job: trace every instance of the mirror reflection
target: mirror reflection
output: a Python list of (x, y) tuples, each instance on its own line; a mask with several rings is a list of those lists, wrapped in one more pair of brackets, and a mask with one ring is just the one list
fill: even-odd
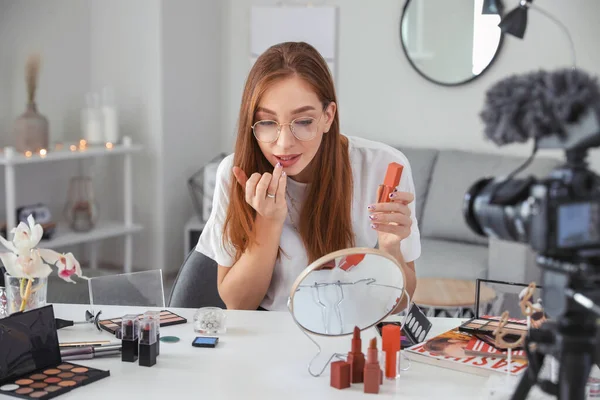
[(318, 260), (306, 269), (293, 286), (289, 306), (295, 320), (304, 330), (321, 335), (335, 336), (351, 334), (356, 325), (362, 330), (373, 326), (392, 312), (400, 302), (404, 291), (404, 276), (397, 262), (379, 250), (369, 249), (348, 249)]
[(404, 51), (412, 66), (424, 77), (432, 82), (444, 85), (456, 85), (468, 82), (481, 75), (492, 63), (501, 46), (502, 34), (498, 26), (502, 13), (502, 4), (500, 0), (407, 0), (402, 16), (400, 30), (401, 41)]

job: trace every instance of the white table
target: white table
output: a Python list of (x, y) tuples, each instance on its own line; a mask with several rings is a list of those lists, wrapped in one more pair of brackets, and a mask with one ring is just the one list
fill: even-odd
[[(161, 328), (161, 336), (177, 336), (182, 340), (174, 344), (161, 342), (157, 365), (143, 368), (136, 363), (127, 363), (114, 356), (72, 362), (96, 368), (110, 370), (111, 376), (63, 395), (60, 399), (163, 399), (175, 398), (218, 399), (349, 399), (371, 397), (363, 392), (363, 384), (356, 384), (345, 390), (333, 389), (329, 383), (329, 366), (320, 378), (310, 376), (306, 366), (316, 353), (316, 347), (297, 327), (287, 312), (269, 312), (227, 311), (227, 333), (221, 336), (218, 346), (212, 349), (191, 347), (195, 335), (192, 326), (194, 309), (169, 308), (174, 312), (189, 319), (187, 324)], [(404, 372), (398, 381), (384, 381), (379, 395), (380, 399), (478, 399), (487, 378), (432, 366), (413, 361), (410, 370)], [(59, 330), (59, 341), (108, 340), (116, 341), (110, 333), (97, 331), (90, 323)], [(82, 320), (87, 306), (55, 304), (55, 317), (73, 320)], [(327, 349), (346, 353), (350, 348), (351, 336), (339, 338), (316, 338)], [(147, 308), (102, 306), (102, 317), (115, 318), (127, 313), (141, 313)], [(438, 334), (460, 324), (460, 319), (432, 318), (433, 326), (429, 336)], [(362, 333), (363, 350), (377, 331), (373, 329)], [(324, 350), (322, 360), (326, 361), (331, 353)]]

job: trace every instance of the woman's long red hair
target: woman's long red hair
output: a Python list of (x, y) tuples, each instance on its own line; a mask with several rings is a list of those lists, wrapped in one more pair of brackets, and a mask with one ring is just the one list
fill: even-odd
[[(312, 161), (314, 176), (307, 188), (308, 193), (301, 211), (298, 229), (307, 252), (309, 263), (330, 252), (354, 246), (355, 242), (351, 219), (351, 211), (353, 186), (347, 139), (340, 134), (337, 111), (328, 132), (324, 134), (319, 150)], [(252, 125), (261, 97), (273, 82), (293, 76), (302, 78), (311, 86), (321, 101), (324, 108), (331, 102), (337, 103), (333, 80), (324, 59), (311, 45), (301, 42), (286, 42), (271, 47), (260, 56), (252, 67), (245, 85), (239, 115), (237, 140), (235, 146), (234, 165), (240, 167), (248, 176), (256, 172), (261, 173), (272, 172), (273, 168), (264, 156), (252, 132)], [(256, 212), (245, 200), (244, 191), (231, 175), (230, 201), (225, 221), (223, 240), (227, 247), (228, 241), (235, 250), (236, 262), (246, 250), (257, 244), (254, 229), (254, 223)]]

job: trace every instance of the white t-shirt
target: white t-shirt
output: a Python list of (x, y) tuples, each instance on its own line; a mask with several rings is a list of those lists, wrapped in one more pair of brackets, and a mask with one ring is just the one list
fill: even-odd
[[(375, 203), (378, 186), (383, 182), (389, 163), (396, 162), (404, 166), (398, 190), (415, 194), (415, 190), (409, 161), (402, 152), (388, 145), (357, 137), (348, 136), (349, 142), (349, 155), (353, 177), (353, 197), (351, 214), (356, 247), (375, 247), (377, 243), (377, 233), (370, 225), (368, 205)], [(294, 228), (289, 214), (284, 224), (280, 240), (280, 246), (283, 251), (275, 266), (270, 285), (261, 306), (268, 310), (287, 310), (287, 301), (292, 285), (300, 273), (309, 265), (307, 255), (300, 237)], [(220, 266), (231, 267), (234, 262), (234, 256), (229, 254), (222, 243), (223, 227), (228, 206), (233, 163), (233, 153), (224, 159), (218, 167), (211, 214), (199, 239), (196, 250), (215, 260)], [(415, 209), (416, 198), (409, 206), (412, 218), (411, 235), (401, 242), (401, 250), (406, 262), (415, 261), (421, 254), (420, 236)], [(297, 182), (288, 177), (287, 186), (289, 194), (294, 200), (296, 207), (300, 210), (304, 200), (307, 184)], [(298, 215), (288, 198), (288, 214), (292, 213), (292, 219), (297, 223)]]

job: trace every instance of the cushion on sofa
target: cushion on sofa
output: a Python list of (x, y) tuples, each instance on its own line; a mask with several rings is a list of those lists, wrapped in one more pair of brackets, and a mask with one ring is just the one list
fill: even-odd
[[(506, 176), (524, 162), (525, 158), (521, 157), (469, 152), (457, 150), (441, 150), (438, 155), (433, 172), (430, 186), (425, 204), (424, 221), (420, 224), (421, 235), (425, 237), (446, 239), (484, 245), (488, 242), (487, 238), (479, 236), (472, 232), (465, 222), (462, 212), (463, 199), (466, 192), (476, 181), (484, 177), (494, 176), (495, 177)], [(539, 177), (546, 177), (552, 169), (558, 165), (559, 159), (543, 158), (538, 156), (518, 177), (533, 175)]]
[(434, 149), (408, 147), (402, 146), (396, 146), (407, 158), (410, 164), (415, 186), (415, 204), (417, 216), (417, 220), (420, 226), (423, 217), (423, 213), (425, 201), (430, 183), (431, 177), (438, 151)]
[(416, 274), (418, 278), (423, 277), (447, 278), (456, 279), (474, 280), (477, 278), (486, 278), (488, 269), (488, 247), (484, 246), (441, 240), (422, 238), (421, 242), (422, 250), (421, 255), (415, 262)]

